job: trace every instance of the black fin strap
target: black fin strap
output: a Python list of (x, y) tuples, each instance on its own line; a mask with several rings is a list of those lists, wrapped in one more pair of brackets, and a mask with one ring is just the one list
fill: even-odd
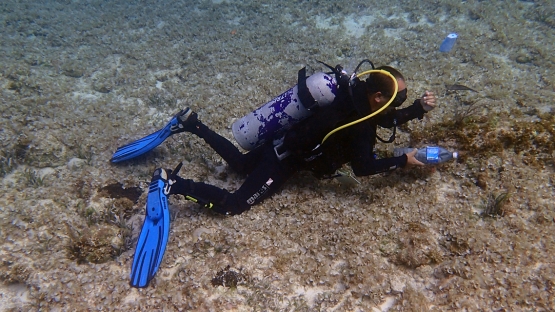
[(318, 107), (318, 102), (314, 99), (309, 90), (306, 84), (306, 67), (304, 67), (298, 71), (298, 96), (300, 100), (302, 105), (309, 111), (314, 109)]
[(172, 170), (168, 177), (169, 181), (170, 180), (176, 179), (175, 178), (179, 172), (183, 165), (183, 164), (181, 161), (176, 167), (176, 168)]

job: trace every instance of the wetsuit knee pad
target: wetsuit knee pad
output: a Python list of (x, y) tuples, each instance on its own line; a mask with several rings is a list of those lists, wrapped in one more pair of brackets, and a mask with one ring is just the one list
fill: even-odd
[(239, 200), (238, 196), (233, 193), (229, 193), (225, 200), (222, 204), (217, 204), (211, 209), (214, 211), (222, 214), (229, 215), (238, 215), (250, 209), (253, 205), (249, 205), (245, 200)]

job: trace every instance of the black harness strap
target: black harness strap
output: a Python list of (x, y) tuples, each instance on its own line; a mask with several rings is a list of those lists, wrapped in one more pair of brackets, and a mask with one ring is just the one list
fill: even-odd
[(318, 107), (318, 102), (314, 99), (309, 90), (306, 84), (306, 67), (304, 67), (298, 71), (298, 96), (303, 106), (308, 110), (313, 110)]
[(378, 136), (376, 132), (375, 134), (377, 139), (382, 142), (385, 143), (390, 143), (394, 142), (396, 134), (397, 122), (397, 121), (395, 118), (393, 122), (394, 124), (393, 130), (392, 134), (388, 140), (385, 140)]

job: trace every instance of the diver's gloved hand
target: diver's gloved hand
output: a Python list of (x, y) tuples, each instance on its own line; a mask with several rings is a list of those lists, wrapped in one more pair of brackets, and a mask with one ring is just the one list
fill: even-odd
[(425, 111), (427, 112), (433, 110), (436, 106), (436, 98), (434, 93), (430, 91), (426, 91), (422, 96), (420, 100), (420, 103)]
[(410, 168), (416, 166), (424, 166), (424, 164), (418, 160), (417, 160), (415, 156), (418, 150), (415, 148), (414, 150), (408, 153), (406, 153), (407, 158), (407, 162), (405, 168)]

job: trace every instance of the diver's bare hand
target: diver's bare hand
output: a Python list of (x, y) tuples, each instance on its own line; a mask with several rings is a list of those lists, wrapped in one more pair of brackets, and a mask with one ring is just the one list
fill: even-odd
[(430, 91), (426, 91), (422, 96), (420, 100), (420, 103), (425, 111), (427, 112), (433, 110), (436, 106), (436, 98), (434, 93)]
[(417, 152), (417, 149), (414, 149), (414, 150), (406, 154), (407, 156), (407, 163), (405, 167), (405, 168), (409, 168), (415, 166), (423, 166), (424, 164), (416, 159), (415, 156)]

